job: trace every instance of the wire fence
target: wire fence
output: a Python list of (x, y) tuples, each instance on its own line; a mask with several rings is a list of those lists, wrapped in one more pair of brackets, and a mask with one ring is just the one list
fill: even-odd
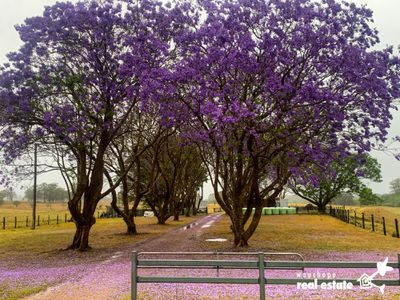
[[(14, 229), (31, 227), (32, 223), (32, 216), (15, 216), (13, 217), (7, 216), (0, 217), (0, 222), (1, 220), (0, 228), (4, 230), (9, 229)], [(55, 225), (64, 223), (73, 222), (72, 216), (67, 213), (63, 214), (43, 215), (38, 214), (36, 217), (36, 226)], [(99, 219), (110, 218), (115, 218), (119, 216), (115, 213), (98, 212), (95, 216)]]
[(330, 215), (343, 221), (358, 227), (375, 232), (381, 233), (385, 235), (390, 235), (397, 238), (400, 238), (399, 225), (398, 219), (396, 218), (392, 220), (384, 217), (378, 217), (373, 214), (359, 213), (354, 210), (342, 208), (335, 207), (329, 206), (329, 213)]
[[(2, 230), (24, 228), (31, 227), (32, 223), (32, 216), (0, 216), (0, 227)], [(56, 225), (64, 223), (73, 222), (71, 214), (67, 213), (62, 213), (56, 214), (37, 214), (35, 226)], [(106, 211), (97, 211), (94, 216), (98, 219), (117, 218), (120, 216), (113, 210), (108, 210)], [(134, 212), (136, 217), (144, 216), (146, 209), (138, 209)]]

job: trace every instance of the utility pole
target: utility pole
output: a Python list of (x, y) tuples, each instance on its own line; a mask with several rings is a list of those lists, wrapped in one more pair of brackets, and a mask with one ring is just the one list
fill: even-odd
[(34, 173), (33, 192), (33, 205), (32, 218), (32, 222), (31, 229), (34, 230), (36, 226), (36, 215), (37, 189), (37, 151), (38, 145), (36, 142), (34, 145)]

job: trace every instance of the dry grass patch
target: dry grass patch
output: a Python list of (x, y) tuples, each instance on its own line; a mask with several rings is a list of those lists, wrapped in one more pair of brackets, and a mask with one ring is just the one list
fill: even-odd
[[(4, 202), (0, 207), (0, 226), (2, 229), (3, 223), (3, 218), (5, 218), (6, 224), (6, 230), (14, 228), (15, 217), (17, 217), (17, 228), (26, 227), (26, 220), (28, 217), (28, 226), (30, 226), (32, 218), (32, 203), (28, 202), (18, 202), (17, 201), (18, 205), (16, 205), (12, 202)], [(36, 209), (36, 214), (40, 219), (40, 224), (47, 225), (49, 218), (50, 220), (50, 224), (56, 224), (57, 217), (58, 215), (59, 223), (65, 223), (65, 215), (67, 215), (67, 220), (70, 219), (71, 215), (68, 209), (68, 206), (66, 202), (56, 203), (48, 203), (38, 202)], [(106, 206), (110, 205), (108, 200), (101, 200), (98, 205), (95, 214), (96, 217), (106, 210)]]
[[(71, 243), (75, 230), (75, 225), (71, 222), (67, 224), (39, 226), (36, 230), (24, 229), (15, 229), (0, 231), (0, 262), (16, 260), (18, 262), (22, 260), (27, 261), (31, 261), (40, 258), (61, 258), (65, 256), (69, 256), (66, 251), (59, 251), (64, 249)], [(156, 225), (157, 220), (153, 217), (136, 217), (136, 222), (139, 233), (138, 235), (125, 235), (126, 227), (124, 222), (120, 218), (108, 219), (99, 219), (93, 227), (90, 238), (90, 244), (93, 248), (93, 252), (80, 255), (76, 251), (70, 256), (79, 257), (81, 256), (90, 259), (92, 255), (94, 260), (101, 259), (103, 255), (109, 255), (110, 251), (116, 251), (121, 248), (132, 247), (137, 243), (156, 236), (176, 227), (182, 226), (187, 223), (191, 222), (197, 217), (186, 217), (177, 222), (171, 221), (164, 225)]]
[(400, 220), (400, 207), (377, 206), (376, 206), (346, 206), (346, 209), (350, 209), (351, 211), (355, 211), (359, 214), (363, 213), (364, 212), (366, 216), (370, 217), (371, 214), (375, 214), (373, 215), (378, 218), (384, 217), (389, 220), (393, 220), (396, 218)]
[[(371, 233), (363, 229), (326, 215), (278, 215), (276, 216), (263, 216), (255, 233), (249, 242), (252, 249), (257, 250), (269, 251), (296, 252), (347, 251), (393, 251), (398, 252), (400, 248), (400, 239), (382, 235)], [(206, 249), (213, 250), (226, 250), (231, 249), (233, 236), (230, 230), (230, 221), (228, 217), (224, 216), (221, 221), (204, 233), (203, 238), (204, 239), (221, 237), (229, 240), (223, 243), (217, 243), (203, 241), (203, 245)]]
[(362, 213), (364, 213), (364, 220), (365, 228), (372, 231), (372, 219), (371, 215), (375, 216), (374, 217), (374, 230), (379, 234), (383, 234), (383, 216), (385, 219), (385, 223), (387, 235), (392, 236), (396, 236), (395, 218), (399, 221), (399, 227), (400, 225), (400, 207), (374, 206), (345, 206), (350, 212), (350, 222), (354, 224), (354, 212), (356, 212), (357, 220), (357, 226), (362, 227)]

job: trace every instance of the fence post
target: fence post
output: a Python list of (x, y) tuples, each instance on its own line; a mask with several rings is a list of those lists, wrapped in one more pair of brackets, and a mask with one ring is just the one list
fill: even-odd
[(30, 226), (29, 225), (29, 218), (27, 215), (26, 220), (26, 227)]
[[(400, 237), (399, 232), (398, 219), (395, 219), (395, 223), (396, 233), (397, 238), (399, 238)], [(399, 271), (400, 273), (400, 270)]]
[(374, 220), (374, 216), (375, 215), (371, 214), (372, 229), (372, 231), (375, 231)]
[(383, 217), (382, 216), (383, 228), (384, 235), (386, 235), (386, 229), (385, 218)]
[(365, 217), (363, 212), (362, 214), (362, 221), (363, 229), (365, 229)]
[(354, 225), (357, 226), (357, 220), (356, 222), (357, 217), (356, 216), (356, 212), (354, 212), (354, 217), (355, 221), (354, 219)]
[(48, 214), (48, 225), (50, 225), (50, 216)]
[(4, 230), (5, 228), (6, 223), (6, 219), (4, 216), (3, 218), (3, 223), (2, 226)]
[(398, 265), (399, 279), (399, 283), (400, 281), (400, 253), (398, 253)]
[(350, 211), (348, 208), (347, 213), (347, 223), (351, 222), (350, 221)]
[(67, 221), (67, 214), (65, 214), (65, 224)]
[(258, 261), (259, 267), (259, 277), (260, 295), (260, 300), (265, 300), (265, 267), (264, 258), (264, 254), (263, 252), (259, 252), (258, 254), (258, 258), (259, 262)]
[(59, 222), (59, 215), (57, 213), (56, 222), (57, 226)]
[(138, 255), (137, 251), (132, 251), (131, 256), (131, 300), (137, 300), (137, 267)]
[(15, 216), (14, 221), (14, 228), (17, 228), (17, 216)]
[(37, 222), (37, 226), (40, 226), (40, 215), (38, 215), (37, 220), (38, 218)]

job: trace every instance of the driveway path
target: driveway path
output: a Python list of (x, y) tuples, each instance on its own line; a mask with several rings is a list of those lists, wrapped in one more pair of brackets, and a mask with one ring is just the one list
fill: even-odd
[[(129, 292), (130, 272), (130, 255), (129, 251), (118, 251), (111, 254), (109, 259), (95, 265), (90, 265), (85, 275), (77, 274), (76, 278), (72, 279), (61, 284), (50, 288), (43, 292), (24, 299), (43, 300), (73, 300), (77, 299), (81, 300), (108, 299), (124, 299)], [(165, 252), (192, 251), (201, 251), (199, 244), (201, 233), (209, 227), (222, 216), (219, 214), (213, 214), (201, 218), (183, 227), (169, 231), (161, 236), (138, 243), (130, 250), (142, 251)]]

